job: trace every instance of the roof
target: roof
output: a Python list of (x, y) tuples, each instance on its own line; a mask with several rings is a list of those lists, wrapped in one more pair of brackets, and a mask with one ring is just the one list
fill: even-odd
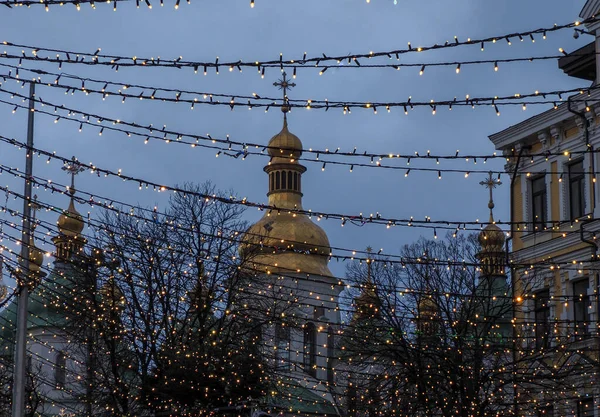
[(595, 42), (592, 42), (578, 49), (559, 59), (558, 64), (559, 68), (565, 72), (569, 76), (595, 82), (596, 78)]
[(297, 386), (289, 386), (282, 388), (278, 395), (271, 397), (268, 405), (275, 408), (286, 409), (289, 413), (293, 413), (311, 415), (325, 415), (338, 416), (339, 413), (331, 402), (307, 388)]
[[(53, 272), (38, 285), (30, 295), (28, 301), (28, 329), (44, 327), (49, 328), (64, 328), (72, 317), (73, 303), (82, 298), (76, 295), (76, 282), (72, 277), (79, 273), (70, 265), (62, 263), (56, 263)], [(16, 328), (17, 310), (17, 302), (15, 298), (0, 314), (0, 346), (7, 344), (12, 345)]]
[[(569, 109), (568, 103), (564, 101), (555, 109), (551, 109), (532, 117), (489, 136), (489, 140), (494, 144), (496, 149), (503, 149), (512, 146), (516, 143), (521, 142), (529, 137), (542, 131), (548, 129), (565, 121), (577, 117)], [(590, 91), (589, 96), (585, 94), (587, 100), (591, 102), (597, 102), (600, 98), (600, 89), (595, 89)], [(579, 110), (576, 104), (571, 107), (577, 110)], [(577, 97), (577, 94), (572, 97)], [(583, 103), (578, 104), (583, 106)]]
[(581, 11), (579, 15), (583, 20), (588, 19), (592, 17), (598, 12), (600, 11), (600, 0), (588, 0), (585, 4)]

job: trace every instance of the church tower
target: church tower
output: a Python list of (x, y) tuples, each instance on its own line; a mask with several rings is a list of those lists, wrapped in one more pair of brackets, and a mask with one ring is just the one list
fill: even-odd
[[(240, 252), (255, 288), (260, 288), (255, 295), (254, 303), (263, 303), (269, 297), (281, 300), (284, 305), (293, 306), (285, 314), (289, 321), (276, 322), (262, 329), (262, 337), (267, 350), (274, 351), (274, 360), (281, 376), (279, 384), (285, 392), (272, 400), (274, 406), (287, 408), (292, 415), (309, 414), (340, 415), (334, 405), (333, 394), (335, 390), (335, 340), (341, 321), (338, 305), (338, 297), (343, 287), (327, 267), (331, 250), (327, 234), (305, 214), (298, 212), (303, 210), (302, 199), (306, 184), (301, 179), (307, 168), (298, 162), (303, 150), (302, 140), (289, 131), (287, 115), (290, 110), (286, 91), (296, 85), (284, 77), (274, 84), (283, 90), (283, 128), (268, 143), (269, 163), (263, 168), (267, 176), (269, 206), (261, 219), (249, 228), (243, 236)], [(278, 288), (280, 293), (272, 293)]]
[(492, 177), (491, 171), (487, 180), (479, 183), (489, 189), (490, 195), (490, 199), (488, 205), (490, 211), (489, 220), (489, 224), (478, 234), (478, 239), (481, 249), (477, 256), (480, 261), (480, 285), (483, 290), (492, 292), (496, 295), (506, 289), (506, 280), (505, 267), (506, 263), (505, 240), (504, 232), (494, 223), (493, 210), (495, 206), (493, 200), (493, 190), (497, 185), (501, 185), (501, 181), (495, 181)]
[(493, 338), (502, 343), (510, 339), (511, 327), (511, 299), (505, 271), (506, 265), (505, 234), (495, 223), (493, 212), (495, 205), (493, 199), (493, 190), (496, 186), (501, 185), (501, 181), (493, 179), (493, 175), (490, 171), (488, 179), (479, 183), (489, 189), (489, 200), (488, 207), (490, 211), (489, 224), (479, 233), (478, 238), (481, 250), (477, 255), (480, 262), (480, 271), (478, 293), (487, 304), (483, 307), (483, 314), (489, 318), (494, 324), (495, 329), (490, 329)]
[[(86, 241), (81, 234), (84, 228), (84, 222), (74, 203), (74, 176), (83, 169), (74, 160), (62, 168), (71, 174), (70, 201), (68, 208), (60, 215), (57, 224), (59, 233), (52, 239), (55, 245), (55, 260), (53, 269), (47, 276), (41, 269), (43, 258), (43, 252), (36, 248), (32, 237), (32, 248), (30, 252), (30, 271), (34, 274), (32, 290), (29, 297), (27, 328), (27, 372), (43, 401), (37, 405), (36, 413), (40, 415), (81, 415), (85, 406), (80, 395), (85, 385), (79, 376), (86, 375), (85, 360), (79, 349), (74, 349), (70, 340), (73, 332), (73, 326), (81, 325), (77, 319), (77, 312), (81, 310), (88, 277), (80, 266)], [(16, 303), (12, 302), (0, 315), (0, 336), (4, 359), (11, 363), (16, 327)]]

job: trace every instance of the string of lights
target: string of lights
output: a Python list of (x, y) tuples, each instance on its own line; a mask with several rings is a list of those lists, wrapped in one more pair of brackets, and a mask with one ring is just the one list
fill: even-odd
[[(65, 295), (50, 287), (42, 281), (41, 286), (46, 285), (45, 290), (47, 294), (42, 296), (42, 300), (33, 300), (44, 305), (55, 303), (57, 299), (48, 297), (53, 295), (60, 298)], [(552, 321), (557, 330), (562, 325), (569, 327), (573, 324), (572, 320), (559, 319), (557, 318)], [(567, 302), (573, 299), (581, 299), (582, 295), (573, 295), (568, 297), (553, 297), (552, 301)], [(78, 307), (72, 304), (67, 300), (61, 300), (59, 304), (68, 309)], [(523, 326), (534, 325), (535, 321), (524, 319), (520, 319), (519, 324)], [(344, 331), (348, 332), (356, 327), (352, 322), (344, 324)], [(415, 319), (414, 313), (410, 315), (404, 316), (399, 313), (395, 317), (401, 319)], [(348, 313), (354, 313), (354, 309), (346, 309), (338, 306), (337, 311)], [(390, 297), (382, 291), (378, 290), (378, 297), (385, 299)], [(69, 280), (73, 284), (81, 284), (63, 275), (60, 278)], [(313, 321), (324, 325), (328, 325), (329, 321), (323, 321), (316, 319)], [(263, 298), (265, 294), (252, 292), (253, 296), (257, 296)], [(48, 267), (43, 267), (50, 275), (54, 272)], [(426, 294), (422, 294), (431, 296), (440, 295), (433, 292)], [(289, 323), (287, 325), (293, 328), (302, 329)], [(466, 299), (478, 298), (472, 295)], [(45, 319), (40, 316), (34, 316), (41, 320)], [(298, 288), (287, 287), (294, 291)], [(589, 296), (592, 298), (597, 296), (597, 294)], [(502, 296), (497, 296), (498, 300), (502, 299)], [(591, 320), (590, 323), (592, 326), (595, 321)], [(73, 261), (65, 261), (69, 264)], [(350, 304), (353, 298), (349, 298)], [(413, 296), (419, 292), (412, 293)], [(6, 261), (11, 261), (8, 257)], [(590, 299), (590, 304), (594, 301)], [(399, 294), (403, 295), (401, 290)], [(452, 295), (444, 295), (453, 297)], [(300, 300), (298, 304), (302, 304)], [(344, 303), (342, 298), (342, 305)], [(75, 310), (73, 313), (76, 314)]]
[[(380, 57), (400, 59), (400, 55), (452, 48), (467, 45), (479, 45), (483, 51), (486, 45), (496, 43), (503, 40), (510, 46), (513, 39), (517, 38), (522, 42), (526, 37), (535, 43), (535, 35), (541, 35), (542, 39), (546, 39), (547, 33), (568, 29), (595, 22), (598, 18), (594, 16), (588, 19), (526, 31), (478, 39), (469, 39), (461, 41), (455, 36), (453, 42), (447, 41), (443, 44), (413, 47), (409, 41), (407, 49), (401, 49), (344, 55), (330, 55), (322, 54), (318, 56), (308, 57), (306, 53), (302, 58), (283, 60), (283, 53), (275, 60), (223, 61), (219, 62), (218, 56), (214, 61), (188, 61), (179, 56), (173, 59), (149, 58), (141, 58), (134, 54), (130, 56), (108, 55), (100, 53), (103, 48), (99, 48), (93, 53), (28, 45), (7, 41), (2, 42), (5, 46), (31, 50), (35, 60), (59, 63), (77, 63), (89, 65), (107, 65), (116, 69), (129, 66), (156, 67), (158, 66), (180, 68), (191, 67), (197, 72), (198, 68), (213, 69), (218, 74), (220, 67), (240, 69), (244, 67), (258, 68), (261, 72), (265, 65), (274, 65), (282, 69), (287, 65), (295, 65), (317, 67), (330, 62), (340, 63), (347, 61), (357, 67), (361, 66), (359, 59), (371, 59)], [(40, 57), (40, 52), (58, 54), (56, 58)], [(23, 52), (23, 59), (31, 58)]]
[[(340, 256), (332, 254), (329, 257), (344, 261), (349, 260), (361, 262), (382, 262), (385, 267), (396, 265), (400, 265), (405, 269), (406, 265), (417, 264), (426, 264), (432, 266), (440, 266), (444, 268), (457, 267), (461, 268), (474, 267), (478, 267), (479, 263), (468, 262), (464, 260), (449, 260), (414, 258), (401, 257), (397, 255), (378, 255), (377, 259), (370, 256), (362, 258), (356, 256), (356, 251), (353, 251), (352, 256)], [(107, 205), (98, 202), (82, 199), (81, 202), (85, 204), (99, 205), (108, 210), (112, 210), (119, 215), (125, 214), (137, 219), (139, 221), (156, 221), (156, 211), (150, 211), (152, 218), (149, 218), (134, 214), (134, 211), (122, 211), (111, 204)], [(583, 265), (584, 261), (575, 261), (558, 264), (547, 261), (540, 261), (534, 264), (514, 264), (515, 267), (520, 267), (532, 269), (536, 266), (543, 264), (552, 268), (560, 268), (561, 265), (569, 266), (578, 264), (576, 269), (583, 269)], [(215, 235), (210, 233), (205, 235), (218, 239), (224, 239), (239, 244), (245, 242), (239, 237), (244, 231), (232, 230), (228, 230), (229, 236), (222, 233)], [(87, 217), (90, 225), (95, 228), (105, 230), (106, 226)], [(61, 210), (46, 204), (40, 202), (40, 206), (57, 213), (63, 212)], [(266, 245), (247, 242), (248, 246), (254, 246), (258, 248), (270, 248)], [(12, 194), (17, 198), (24, 198), (20, 194), (9, 191), (5, 189), (5, 192)], [(194, 230), (179, 227), (180, 231), (194, 233)], [(21, 216), (18, 211), (8, 210), (13, 215)], [(342, 279), (338, 280), (339, 285), (344, 285)], [(273, 267), (269, 265), (257, 264), (263, 267)], [(110, 233), (120, 233), (117, 231), (113, 230), (109, 230)], [(48, 235), (55, 230), (48, 229)], [(87, 237), (91, 240), (95, 239), (92, 235)], [(16, 225), (8, 225), (12, 227), (16, 229)], [(297, 273), (297, 271), (288, 271), (291, 273)], [(169, 226), (175, 228), (170, 222)], [(103, 250), (100, 248), (94, 248), (97, 250)], [(410, 292), (413, 289), (406, 289)], [(52, 227), (52, 223), (47, 223)], [(168, 218), (168, 215), (162, 215)]]
[[(338, 332), (337, 337), (350, 337), (351, 333), (352, 326), (345, 325), (342, 331)], [(34, 340), (38, 343), (44, 345), (50, 349), (53, 347), (45, 341), (38, 338), (32, 335), (32, 340)], [(69, 359), (73, 360), (77, 364), (82, 366), (86, 365), (82, 361), (72, 355), (68, 355)], [(367, 360), (362, 364), (367, 365), (377, 365), (377, 362), (372, 360)], [(282, 358), (277, 358), (276, 355), (268, 355), (270, 359), (276, 358), (280, 360), (285, 362), (286, 359)], [(366, 372), (356, 371), (356, 375), (370, 375)], [(46, 319), (40, 316), (35, 317), (50, 324)], [(559, 326), (553, 326), (558, 331), (565, 330)], [(559, 351), (558, 349), (554, 352), (541, 352), (547, 355), (552, 353), (556, 353)], [(294, 341), (299, 342), (302, 340), (298, 339), (291, 338), (290, 343)], [(327, 358), (327, 357), (317, 352), (317, 357)], [(345, 354), (352, 353), (351, 349), (346, 348), (347, 350)], [(10, 323), (4, 318), (0, 316), (0, 320)], [(50, 366), (54, 367), (57, 366), (49, 361)], [(292, 360), (288, 361), (292, 364), (297, 363)], [(68, 328), (62, 329), (68, 333)], [(48, 360), (41, 357), (39, 358), (42, 360)], [(296, 356), (301, 352), (295, 352)], [(565, 345), (560, 347), (564, 349)], [(533, 336), (529, 336), (530, 339)], [(411, 317), (414, 319), (416, 317)]]
[[(292, 210), (297, 214), (304, 214), (310, 217), (316, 216), (317, 220), (326, 219), (339, 219), (343, 226), (349, 222), (353, 224), (362, 225), (370, 223), (385, 224), (388, 229), (393, 226), (420, 227), (432, 229), (436, 238), (438, 229), (453, 231), (455, 236), (459, 231), (481, 231), (483, 227), (490, 223), (483, 221), (464, 221), (456, 222), (452, 220), (433, 220), (427, 217), (423, 220), (409, 219), (386, 218), (378, 214), (367, 216), (361, 214), (357, 216), (337, 213), (328, 213), (309, 210)], [(122, 180), (137, 183), (140, 189), (152, 187), (157, 192), (172, 191), (212, 201), (226, 202), (230, 204), (238, 204), (256, 208), (261, 211), (266, 210), (276, 213), (281, 213), (282, 209), (272, 206), (250, 202), (245, 199), (240, 200), (234, 197), (229, 198), (192, 193), (187, 190), (176, 187), (169, 187), (149, 182), (144, 179), (124, 175), (122, 171), (115, 172), (89, 164), (78, 162), (81, 166), (88, 168), (92, 174), (117, 177)], [(565, 226), (572, 228), (576, 222), (570, 221), (551, 222), (551, 227), (537, 232), (542, 233), (558, 234), (565, 238), (571, 233), (578, 233), (577, 229), (573, 231), (565, 230)], [(31, 151), (48, 158), (47, 163), (51, 160), (57, 160), (63, 163), (70, 163), (71, 159), (34, 147)], [(50, 186), (53, 191), (65, 192), (69, 187), (60, 188), (58, 183), (46, 178), (36, 177), (36, 184), (45, 188)], [(518, 231), (528, 230), (528, 226), (534, 224), (530, 221), (506, 222), (499, 221), (493, 223), (500, 225), (517, 225)], [(0, 141), (14, 145), (22, 149), (27, 149), (26, 144), (18, 141), (0, 136)], [(22, 178), (23, 174), (17, 169), (2, 165), (2, 169), (11, 174)], [(96, 194), (89, 193), (90, 200), (95, 202), (99, 199)], [(100, 199), (112, 200), (100, 196)], [(356, 249), (351, 251), (356, 254)], [(286, 213), (290, 210), (282, 210)], [(467, 227), (467, 225), (477, 227)]]
[(19, 7), (25, 7), (29, 8), (32, 6), (44, 5), (46, 11), (49, 11), (50, 6), (61, 6), (72, 5), (79, 11), (82, 4), (89, 4), (93, 10), (96, 6), (96, 1), (100, 4), (104, 3), (113, 4), (114, 11), (116, 8), (116, 4), (131, 1), (129, 0), (43, 0), (39, 1), (33, 0), (1, 0), (0, 4), (8, 8)]
[[(317, 70), (319, 75), (323, 75), (328, 69), (364, 69), (390, 69), (399, 71), (403, 68), (419, 68), (418, 74), (421, 76), (425, 74), (427, 68), (452, 67), (457, 74), (461, 73), (464, 67), (486, 65), (494, 72), (498, 72), (501, 64), (528, 63), (547, 61), (552, 61), (562, 58), (566, 53), (563, 48), (559, 48), (560, 55), (548, 55), (507, 58), (498, 58), (475, 60), (418, 62), (408, 63), (381, 64), (345, 65), (341, 62), (335, 65), (327, 64), (314, 67), (308, 67), (304, 64), (300, 63), (274, 64), (260, 64), (258, 73), (261, 78), (265, 77), (267, 69), (292, 70), (292, 77), (297, 78), (297, 69), (310, 69)], [(0, 59), (15, 60), (19, 61), (19, 67), (24, 61), (31, 62), (57, 64), (60, 70), (64, 64), (108, 65), (106, 63), (75, 60), (50, 57), (43, 58), (8, 52), (0, 53)], [(181, 68), (174, 64), (158, 62), (152, 66), (165, 67), (172, 67)], [(237, 71), (242, 73), (242, 67), (238, 65), (229, 65), (229, 72)], [(573, 52), (568, 56), (588, 56), (588, 54)], [(208, 67), (203, 67), (204, 75), (208, 75)], [(198, 69), (194, 66), (194, 73), (198, 73)], [(125, 64), (124, 66), (135, 66), (135, 64)], [(124, 64), (118, 64), (115, 68), (119, 66)]]
[[(0, 63), (0, 66), (11, 68), (6, 75), (0, 75), (4, 79), (13, 80), (23, 86), (32, 82), (43, 86), (65, 90), (65, 94), (80, 92), (86, 95), (94, 94), (100, 96), (105, 100), (110, 97), (118, 97), (124, 104), (126, 99), (134, 99), (186, 104), (193, 110), (196, 105), (225, 106), (232, 110), (236, 108), (273, 108), (282, 100), (257, 94), (245, 95), (188, 91), (133, 84), (126, 84), (86, 78), (65, 74), (58, 74), (35, 69), (31, 69), (16, 65), (9, 65)], [(491, 106), (499, 113), (499, 106), (507, 106), (541, 104), (551, 104), (556, 107), (564, 95), (574, 93), (590, 95), (599, 86), (551, 91), (488, 97), (472, 97), (468, 95), (463, 99), (440, 100), (416, 101), (410, 97), (405, 101), (382, 102), (372, 101), (368, 102), (302, 99), (286, 99), (286, 106), (291, 109), (296, 108), (311, 110), (318, 109), (327, 111), (331, 109), (341, 109), (345, 112), (351, 112), (351, 108), (368, 110), (377, 115), (377, 108), (390, 112), (394, 108), (401, 108), (406, 114), (415, 107), (440, 108)], [(40, 77), (29, 80), (21, 78), (20, 71), (26, 71), (36, 74), (51, 75), (56, 78), (50, 82), (43, 82)], [(75, 80), (82, 84), (76, 86), (60, 83), (61, 78)], [(573, 97), (572, 102), (588, 102), (592, 100), (578, 97)], [(544, 101), (526, 101), (527, 98), (543, 97)], [(158, 96), (158, 92), (174, 94), (174, 96)], [(108, 86), (120, 88), (116, 91), (110, 90)], [(90, 83), (98, 84), (97, 88), (90, 87)], [(188, 99), (183, 94), (195, 96)], [(548, 96), (557, 96), (549, 100)], [(14, 69), (16, 75), (11, 75)], [(347, 153), (348, 156), (357, 154)], [(389, 158), (389, 153), (384, 155)]]
[[(330, 254), (329, 259), (333, 258), (345, 261), (349, 260), (363, 262), (383, 263), (384, 267), (398, 265), (404, 268), (408, 265), (416, 264), (447, 268), (455, 267), (463, 269), (473, 267), (478, 268), (480, 264), (463, 260), (449, 260), (399, 257), (399, 261), (392, 258), (398, 258), (398, 255), (383, 256), (375, 258), (368, 257), (362, 258), (354, 256), (341, 256)], [(585, 265), (590, 261), (579, 260), (558, 262), (550, 260), (542, 260), (533, 263), (521, 264), (514, 262), (510, 265), (516, 268), (525, 268), (533, 271), (541, 266), (545, 270), (549, 269), (575, 270), (579, 272), (596, 270), (594, 267)], [(230, 235), (221, 234), (215, 235), (205, 234), (214, 238), (227, 240), (238, 244), (242, 243), (261, 248), (270, 248), (265, 244), (253, 244), (245, 241), (239, 237), (244, 231), (230, 231)], [(117, 209), (113, 205), (103, 207), (121, 214), (126, 214), (142, 221), (151, 221), (153, 220), (135, 214), (131, 212), (127, 213)], [(88, 219), (90, 226), (106, 230), (106, 225)], [(40, 202), (40, 206), (59, 213), (60, 210)], [(253, 261), (257, 265), (262, 268), (272, 268), (272, 266)], [(404, 293), (419, 293), (419, 290), (411, 289), (404, 289)], [(53, 223), (48, 223), (49, 227), (47, 235), (56, 230), (51, 229)], [(443, 292), (448, 296), (463, 296), (462, 294), (458, 294)], [(338, 277), (338, 284), (345, 286), (342, 279)], [(19, 215), (18, 211), (9, 210), (12, 215)], [(107, 230), (111, 233), (120, 233), (115, 230)], [(90, 204), (89, 200), (80, 200), (84, 203)], [(362, 285), (358, 285), (354, 287), (362, 290)], [(299, 272), (290, 270), (289, 275)], [(15, 193), (17, 199), (23, 197)], [(86, 236), (92, 241), (94, 236)], [(156, 216), (156, 212), (152, 212), (152, 216)], [(320, 280), (312, 276), (312, 280)], [(192, 229), (183, 231), (194, 232)], [(172, 250), (169, 248), (162, 248), (166, 250)], [(95, 201), (93, 205), (99, 205)], [(103, 250), (96, 247), (95, 250)], [(329, 284), (329, 281), (321, 281)], [(392, 291), (398, 291), (397, 287)], [(288, 278), (295, 278), (293, 275)]]
[[(42, 107), (47, 106), (55, 108), (53, 113), (39, 109), (34, 110), (40, 114), (53, 117), (55, 123), (64, 120), (79, 124), (80, 132), (85, 124), (97, 127), (99, 137), (106, 130), (123, 133), (128, 137), (135, 136), (144, 138), (144, 144), (148, 143), (150, 139), (157, 139), (166, 143), (177, 143), (194, 147), (208, 147), (212, 149), (221, 149), (217, 152), (216, 157), (222, 155), (243, 160), (250, 155), (256, 155), (269, 156), (263, 151), (251, 151), (249, 145), (242, 143), (239, 149), (235, 149), (232, 140), (213, 138), (209, 135), (205, 136), (186, 134), (164, 128), (156, 128), (152, 126), (143, 126), (133, 122), (128, 122), (123, 120), (104, 117), (99, 115), (84, 112), (68, 107), (48, 102), (38, 98), (33, 100), (41, 103)], [(438, 179), (442, 180), (442, 173), (449, 173), (462, 174), (466, 179), (472, 174), (489, 174), (490, 170), (434, 168), (414, 167), (405, 167), (385, 165), (373, 157), (373, 164), (320, 159), (320, 154), (316, 153), (315, 160), (301, 157), (296, 160), (322, 164), (321, 170), (325, 171), (327, 165), (349, 167), (351, 172), (357, 167), (380, 168), (404, 172), (404, 176), (408, 177), (411, 172), (429, 172), (437, 174)], [(561, 176), (569, 173), (565, 171), (541, 171), (537, 172), (521, 170), (516, 173), (528, 176), (535, 175), (546, 175), (557, 174)], [(28, 106), (0, 99), (1, 104), (13, 106), (13, 113), (20, 108), (28, 108)], [(0, 88), (0, 92), (10, 94), (12, 98), (27, 99), (24, 95)], [(209, 145), (201, 144), (201, 141), (215, 143), (219, 142), (228, 144), (227, 149)], [(497, 171), (491, 170), (492, 174), (507, 175), (505, 171)], [(599, 172), (585, 171), (585, 175), (597, 175)], [(132, 130), (115, 127), (115, 125), (129, 126)], [(335, 151), (330, 151), (327, 156), (335, 157)], [(193, 138), (194, 142), (183, 140), (184, 137)], [(111, 126), (97, 124), (104, 122), (113, 124)], [(162, 136), (154, 135), (155, 130), (162, 133)], [(142, 133), (132, 129), (142, 129), (147, 131)], [(567, 151), (563, 155), (570, 157), (571, 153)], [(72, 119), (76, 116), (81, 116), (81, 119)], [(96, 119), (97, 123), (90, 121), (90, 119)], [(59, 110), (67, 113), (60, 115)], [(407, 166), (410, 160), (407, 156)], [(436, 160), (430, 157), (429, 160)], [(454, 156), (458, 158), (458, 153)]]
[[(450, 227), (426, 225), (432, 220), (425, 219), (424, 224), (421, 222), (415, 225), (409, 227), (422, 227), (429, 228), (433, 227), (434, 238), (437, 238), (436, 230), (452, 230), (454, 238), (456, 237), (459, 231), (480, 231), (483, 224), (479, 224), (480, 228), (468, 228), (465, 222), (462, 227), (460, 225), (455, 228)], [(562, 224), (553, 225), (551, 229), (540, 231), (540, 233), (554, 233), (559, 234), (564, 238), (579, 233), (573, 222), (562, 222)], [(46, 178), (33, 177), (36, 186), (51, 190), (53, 192), (66, 193), (69, 188)], [(89, 199), (80, 199), (81, 203), (95, 205), (102, 204), (108, 208), (114, 209), (114, 201), (105, 197), (100, 197), (94, 194), (82, 191), (82, 194), (89, 196)], [(331, 255), (334, 259), (341, 260), (356, 259), (356, 254), (362, 252), (354, 250), (342, 248), (332, 248), (335, 250), (352, 252), (347, 255)], [(12, 175), (23, 178), (23, 174), (12, 168), (5, 166), (2, 168)], [(302, 242), (294, 242), (287, 240), (277, 249), (280, 250), (284, 247), (292, 249), (294, 244)], [(129, 204), (129, 213), (133, 214), (133, 212), (142, 209)], [(245, 231), (236, 230), (230, 231), (236, 235), (243, 234)], [(63, 163), (70, 162), (65, 158), (56, 156)], [(205, 196), (204, 198), (214, 201), (214, 196)], [(570, 225), (570, 230), (563, 229), (565, 224)], [(156, 216), (158, 211), (154, 210), (151, 215)], [(111, 203), (99, 203), (103, 199)], [(261, 240), (263, 236), (252, 236)], [(383, 254), (387, 257), (394, 257), (394, 255)], [(14, 192), (5, 189), (6, 194)], [(57, 156), (54, 154), (46, 153), (45, 155)], [(42, 153), (36, 150), (39, 157)], [(552, 264), (552, 268), (557, 266)], [(363, 255), (367, 252), (362, 251)], [(120, 203), (126, 206), (126, 203)], [(321, 216), (316, 219), (321, 219)]]

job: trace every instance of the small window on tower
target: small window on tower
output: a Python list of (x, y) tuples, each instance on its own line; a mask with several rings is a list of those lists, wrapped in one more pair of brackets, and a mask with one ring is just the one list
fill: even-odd
[(273, 191), (274, 187), (274, 174), (272, 173), (269, 174), (270, 182), (270, 191)]
[(278, 170), (275, 174), (275, 190), (279, 190), (280, 188), (280, 173)]
[(288, 172), (287, 188), (291, 190), (292, 188), (293, 190), (293, 175), (291, 171)]
[(327, 379), (328, 383), (333, 384), (335, 379), (334, 360), (335, 350), (335, 337), (333, 328), (330, 325), (328, 328), (327, 335), (328, 339), (327, 340)]
[(315, 325), (312, 323), (308, 323), (304, 329), (304, 370), (310, 375), (314, 377), (316, 376), (316, 364), (317, 350), (316, 339), (317, 337)]
[(282, 171), (281, 173), (282, 179), (281, 178), (282, 187), (280, 188), (285, 189), (286, 187), (287, 181), (286, 176), (287, 178), (287, 174), (286, 171)]
[(296, 172), (294, 172), (293, 181), (293, 189), (296, 191), (298, 191), (298, 173)]

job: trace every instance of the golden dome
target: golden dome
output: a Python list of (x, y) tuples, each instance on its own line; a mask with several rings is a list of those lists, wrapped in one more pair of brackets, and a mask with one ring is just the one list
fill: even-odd
[(80, 213), (75, 209), (73, 198), (71, 199), (68, 209), (62, 213), (59, 217), (58, 222), (58, 227), (61, 234), (71, 237), (79, 236), (84, 227), (83, 219)]
[(257, 270), (277, 270), (283, 273), (293, 273), (299, 270), (300, 272), (325, 276), (331, 276), (328, 266), (328, 258), (331, 252), (330, 244), (325, 231), (306, 216), (299, 214), (287, 213), (272, 214), (267, 213), (256, 223), (249, 228), (242, 239), (240, 250), (241, 257), (249, 257), (251, 261), (255, 262)]
[(437, 315), (437, 309), (438, 311), (437, 305), (432, 296), (428, 295), (424, 295), (420, 300), (418, 304), (418, 313), (421, 318), (429, 318), (433, 317)]
[(30, 270), (33, 265), (37, 266), (37, 270), (43, 263), (44, 252), (40, 249), (34, 245), (30, 248), (29, 252)]
[(495, 224), (491, 223), (494, 219), (490, 219), (490, 224), (485, 227), (479, 234), (478, 239), (483, 251), (490, 249), (497, 249), (501, 251), (504, 249), (505, 235), (503, 231)]
[[(284, 275), (294, 273), (313, 274), (323, 276), (332, 276), (328, 264), (331, 248), (326, 233), (306, 215), (298, 213), (302, 208), (301, 174), (305, 172), (305, 168), (296, 161), (302, 154), (302, 143), (297, 136), (289, 132), (286, 117), (287, 108), (283, 107), (284, 121), (282, 130), (269, 141), (269, 155), (273, 158), (264, 170), (269, 176), (269, 209), (261, 219), (247, 230), (242, 239), (239, 251), (242, 257), (254, 263), (254, 269), (260, 271), (279, 272)], [(292, 172), (295, 176), (292, 182)], [(280, 184), (279, 174), (282, 179)]]
[(282, 130), (279, 133), (272, 137), (268, 144), (268, 152), (271, 157), (281, 157), (287, 159), (298, 159), (302, 154), (303, 149), (301, 140), (295, 135), (288, 130), (287, 119), (284, 115), (284, 122)]
[(33, 273), (39, 272), (43, 263), (44, 256), (44, 252), (34, 245), (36, 244), (32, 241), (29, 251), (29, 271)]

